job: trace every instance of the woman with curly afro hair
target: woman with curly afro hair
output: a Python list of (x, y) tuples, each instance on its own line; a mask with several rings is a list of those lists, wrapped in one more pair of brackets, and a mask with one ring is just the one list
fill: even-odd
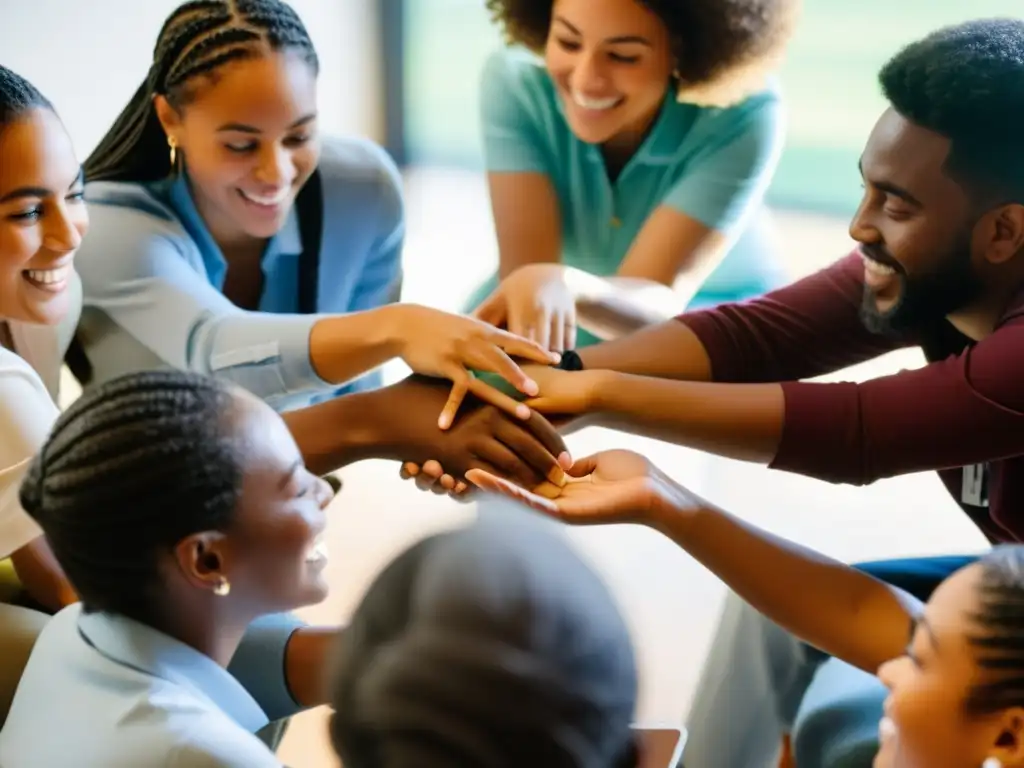
[(777, 164), (783, 141), (783, 108), (772, 76), (797, 19), (800, 0), (487, 0), (487, 6), (515, 49), (497, 52), (486, 64), (482, 79), (482, 117), (486, 165), (500, 256), (500, 273), (473, 296), (478, 316), (560, 351), (601, 338), (613, 338), (696, 305), (707, 305), (759, 295), (785, 281), (763, 208), (763, 197)]

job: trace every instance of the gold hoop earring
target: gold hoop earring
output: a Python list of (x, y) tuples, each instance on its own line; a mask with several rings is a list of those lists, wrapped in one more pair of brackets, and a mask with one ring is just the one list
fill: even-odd
[(222, 578), (214, 588), (213, 591), (215, 595), (223, 597), (228, 595), (231, 590), (230, 582), (226, 578)]
[(169, 155), (170, 165), (172, 170), (177, 170), (177, 140), (173, 137), (168, 137)]

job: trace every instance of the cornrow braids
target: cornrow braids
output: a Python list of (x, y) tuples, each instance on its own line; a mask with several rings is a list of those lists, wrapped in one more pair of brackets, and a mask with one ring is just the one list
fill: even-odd
[(40, 108), (52, 110), (52, 105), (29, 81), (6, 67), (0, 66), (0, 129), (17, 119), (30, 110)]
[(284, 0), (193, 0), (178, 7), (164, 23), (157, 40), (149, 73), (128, 104), (83, 165), (89, 181), (102, 180), (142, 182), (159, 180), (172, 172), (165, 134), (157, 116), (153, 98), (162, 94), (177, 110), (187, 106), (195, 93), (191, 87), (197, 78), (210, 75), (225, 64), (262, 55), (269, 51), (293, 50), (299, 53), (315, 71), (319, 71), (318, 57), (307, 31), (297, 13)]
[(968, 693), (967, 708), (972, 714), (984, 715), (1008, 708), (1024, 706), (1024, 545), (1005, 545), (995, 548), (980, 560), (982, 570), (979, 591), (980, 606), (972, 617), (976, 629), (969, 637), (978, 665), (983, 671), (984, 682), (978, 684)]
[(151, 621), (158, 582), (158, 554), (169, 551), (185, 537), (201, 531), (223, 529), (230, 524), (240, 491), (241, 475), (235, 447), (224, 427), (232, 411), (232, 395), (227, 386), (212, 378), (180, 371), (153, 371), (126, 375), (87, 391), (58, 420), (46, 444), (31, 465), (19, 493), (22, 506), (39, 524), (87, 610), (115, 612), (142, 621)]

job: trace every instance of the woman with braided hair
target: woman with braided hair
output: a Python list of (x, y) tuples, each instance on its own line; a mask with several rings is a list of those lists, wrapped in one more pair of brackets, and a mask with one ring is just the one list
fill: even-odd
[[(283, 0), (190, 0), (171, 13), (157, 37), (151, 67), (141, 86), (84, 164), (92, 227), (77, 261), (83, 284), (84, 312), (69, 363), (78, 378), (89, 386), (132, 371), (167, 367), (209, 373), (242, 386), (284, 412), (374, 388), (380, 379), (372, 372), (389, 359), (400, 356), (417, 373), (454, 381), (451, 393), (424, 422), (427, 409), (412, 409), (419, 425), (450, 427), (462, 400), (470, 393), (526, 420), (530, 410), (468, 369), (497, 372), (525, 394), (536, 390), (512, 357), (547, 363), (558, 360), (540, 346), (476, 320), (414, 305), (388, 304), (398, 298), (404, 218), (398, 170), (380, 147), (361, 139), (321, 139), (318, 134), (317, 91), (318, 58), (303, 23)], [(346, 426), (325, 436), (324, 417), (288, 421), (307, 457), (315, 442), (322, 470), (333, 469), (370, 443), (394, 445), (395, 435), (371, 435), (373, 425), (353, 424), (378, 409), (344, 398), (329, 421)]]
[(625, 333), (678, 314), (685, 308), (747, 298), (783, 284), (781, 263), (762, 204), (784, 143), (783, 108), (773, 74), (795, 25), (801, 0), (486, 0), (508, 41), (524, 50), (496, 52), (484, 68), (481, 90), (484, 153), (500, 255), (499, 274), (477, 292), (478, 316), (560, 351)]
[(240, 388), (203, 375), (177, 371), (154, 371), (127, 375), (85, 392), (60, 418), (28, 470), (20, 490), (21, 505), (41, 528), (82, 601), (53, 616), (36, 642), (0, 737), (0, 765), (40, 768), (122, 768), (160, 765), (169, 768), (281, 768), (271, 751), (253, 734), (269, 721), (259, 702), (225, 668), (239, 653), (248, 628), (269, 614), (319, 602), (326, 594), (326, 551), (321, 541), (332, 491), (326, 482), (306, 470), (296, 444), (279, 416), (265, 403)]

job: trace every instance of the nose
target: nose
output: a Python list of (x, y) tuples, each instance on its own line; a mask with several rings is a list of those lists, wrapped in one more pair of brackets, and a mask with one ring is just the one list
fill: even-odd
[(892, 690), (894, 682), (894, 675), (899, 659), (893, 659), (880, 665), (877, 671), (876, 675), (882, 683), (887, 689)]
[(586, 94), (599, 92), (607, 85), (608, 79), (603, 63), (600, 58), (595, 52), (582, 51), (577, 54), (570, 80), (573, 90)]
[(869, 197), (865, 196), (851, 221), (849, 228), (849, 233), (852, 239), (860, 243), (867, 244), (880, 243), (882, 238), (874, 222), (872, 205)]
[(69, 253), (79, 248), (82, 240), (82, 235), (79, 224), (81, 218), (72, 215), (65, 204), (57, 207), (54, 215), (49, 217), (47, 228), (44, 235), (43, 246), (54, 253)]
[(255, 176), (260, 183), (276, 189), (290, 185), (295, 175), (290, 153), (284, 148), (275, 143), (267, 145), (259, 157), (259, 163), (256, 170)]

